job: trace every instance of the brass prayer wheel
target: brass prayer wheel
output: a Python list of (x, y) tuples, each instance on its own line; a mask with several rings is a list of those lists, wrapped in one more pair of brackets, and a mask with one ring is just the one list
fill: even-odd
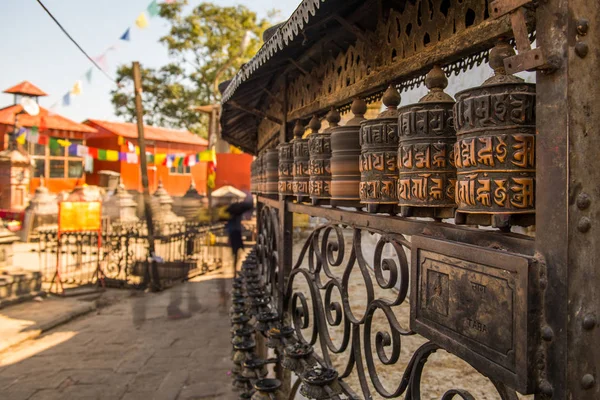
[[(457, 222), (488, 224), (501, 227), (511, 225), (510, 219), (519, 214), (530, 214), (535, 212), (535, 114), (536, 92), (534, 84), (525, 83), (521, 78), (507, 74), (502, 60), (515, 54), (511, 45), (505, 42), (500, 42), (491, 50), (489, 63), (495, 74), (478, 87), (465, 90), (456, 94), (456, 103), (454, 109), (454, 121), (457, 134), (454, 156), (457, 169), (456, 198), (458, 206), (457, 215)], [(487, 218), (469, 218), (472, 214), (483, 214)]]
[(361, 146), (360, 167), (361, 176), (360, 193), (361, 203), (366, 204), (368, 212), (394, 212), (395, 206), (398, 202), (397, 193), (398, 170), (397, 155), (399, 142), (398, 131), (398, 112), (397, 108), (400, 103), (400, 95), (396, 89), (390, 85), (383, 95), (382, 102), (388, 108), (374, 119), (362, 121), (359, 137)]
[(331, 196), (330, 192), (331, 178), (331, 129), (337, 126), (341, 118), (338, 111), (332, 107), (328, 113), (326, 118), (329, 123), (329, 127), (320, 133), (319, 131), (321, 124), (319, 120), (315, 115), (311, 120), (309, 126), (313, 132), (309, 136), (309, 149), (310, 161), (309, 165), (310, 173), (309, 191), (313, 206), (318, 205), (328, 204)]
[(293, 193), (296, 197), (298, 202), (303, 202), (308, 200), (309, 192), (309, 182), (310, 178), (309, 165), (309, 160), (308, 139), (303, 139), (304, 128), (300, 120), (297, 120), (293, 131), (295, 136), (292, 141), (293, 145), (294, 160), (293, 181)]
[(264, 194), (265, 190), (264, 171), (263, 165), (264, 159), (264, 153), (259, 155), (257, 159), (257, 173), (258, 177), (257, 182), (257, 193), (261, 195)]
[(293, 195), (293, 167), (294, 163), (293, 148), (293, 143), (288, 142), (278, 144), (279, 158), (279, 174), (278, 191), (281, 198), (287, 196)]
[(331, 184), (330, 188), (331, 196), (330, 204), (333, 206), (346, 207), (353, 207), (360, 208), (360, 188), (361, 174), (359, 165), (360, 161), (361, 149), (359, 134), (361, 122), (365, 120), (364, 115), (367, 110), (367, 106), (365, 102), (357, 98), (353, 102), (351, 108), (354, 117), (343, 126), (336, 126), (331, 129)]
[[(454, 99), (443, 91), (448, 86), (448, 81), (443, 70), (437, 65), (426, 76), (425, 83), (430, 91), (418, 103), (402, 107), (398, 111), (399, 136), (398, 158), (399, 176), (397, 189), (399, 204), (402, 208), (402, 215), (409, 216), (453, 217), (453, 210), (456, 206), (455, 196), (456, 174), (453, 151), (456, 140), (456, 133), (453, 123), (453, 113)], [(414, 210), (424, 206), (428, 210)]]
[(257, 170), (256, 172), (257, 166), (257, 161), (255, 158), (251, 163), (251, 177), (250, 190), (252, 194), (257, 194)]
[(278, 183), (279, 179), (278, 166), (278, 150), (274, 148), (266, 150), (264, 161), (265, 159), (264, 171), (265, 169), (265, 193), (270, 196), (276, 196), (278, 193)]

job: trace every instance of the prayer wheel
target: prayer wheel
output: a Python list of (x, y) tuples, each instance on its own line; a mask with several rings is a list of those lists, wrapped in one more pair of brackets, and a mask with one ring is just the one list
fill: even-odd
[(532, 222), (535, 209), (535, 170), (536, 166), (535, 153), (535, 114), (536, 94), (535, 85), (526, 83), (520, 78), (507, 74), (502, 60), (515, 54), (511, 45), (502, 41), (491, 50), (489, 63), (494, 71), (494, 76), (485, 81), (482, 86), (465, 90), (456, 94), (456, 103), (454, 109), (454, 122), (457, 134), (457, 141), (454, 151), (455, 164), (457, 168), (456, 199), (458, 205), (456, 223), (468, 223), (487, 224), (499, 227), (505, 227), (515, 224), (523, 225)]
[(456, 134), (453, 123), (453, 113), (454, 99), (443, 91), (448, 86), (448, 81), (443, 71), (439, 66), (435, 66), (426, 76), (425, 83), (430, 91), (417, 103), (400, 108), (398, 121), (400, 134), (398, 153), (399, 179), (397, 188), (399, 204), (403, 216), (413, 216), (443, 218), (454, 217), (456, 174), (453, 152), (456, 141)]
[(257, 194), (257, 175), (256, 171), (257, 163), (256, 159), (251, 162), (251, 177), (250, 190), (252, 194)]
[(361, 148), (360, 165), (361, 178), (360, 187), (360, 195), (361, 203), (366, 204), (368, 212), (385, 212), (394, 213), (398, 200), (397, 195), (398, 167), (397, 158), (399, 140), (398, 133), (398, 106), (400, 102), (400, 95), (396, 89), (390, 85), (383, 95), (382, 101), (387, 109), (373, 119), (362, 121), (359, 135)]
[(296, 197), (298, 202), (303, 202), (309, 200), (309, 182), (310, 178), (309, 165), (309, 160), (308, 139), (303, 139), (304, 127), (299, 119), (295, 124), (294, 131), (295, 138), (292, 141), (293, 145), (294, 159), (293, 182), (293, 193)]
[(339, 112), (332, 107), (326, 117), (330, 127), (319, 133), (321, 125), (319, 119), (314, 115), (308, 126), (313, 130), (309, 137), (310, 173), (309, 192), (313, 205), (321, 205), (328, 204), (331, 197), (330, 191), (331, 179), (331, 129), (338, 126), (340, 119)]
[(265, 159), (265, 164), (264, 168), (265, 172), (265, 193), (271, 197), (278, 195), (278, 183), (279, 179), (278, 166), (279, 157), (277, 148), (273, 148), (266, 151), (264, 161)]
[(264, 159), (264, 153), (259, 155), (257, 159), (257, 173), (258, 177), (257, 182), (257, 191), (259, 195), (260, 195), (264, 194), (265, 190), (264, 173), (263, 165)]
[(365, 102), (357, 98), (353, 102), (351, 108), (354, 117), (343, 126), (338, 126), (331, 128), (331, 187), (330, 185), (331, 198), (330, 203), (332, 206), (361, 208), (360, 197), (360, 188), (361, 174), (359, 166), (361, 153), (361, 148), (359, 136), (360, 126), (361, 122), (365, 120), (364, 115), (367, 110), (367, 106)]
[(293, 150), (293, 143), (290, 142), (286, 143), (281, 143), (278, 145), (279, 157), (279, 177), (278, 190), (280, 198), (293, 195), (293, 167), (294, 163)]

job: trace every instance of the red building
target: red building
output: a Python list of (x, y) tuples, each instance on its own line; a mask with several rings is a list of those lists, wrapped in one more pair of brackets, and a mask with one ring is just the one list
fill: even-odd
[[(199, 192), (206, 191), (207, 165), (204, 161), (191, 167), (182, 165), (169, 168), (161, 163), (149, 165), (148, 173), (150, 192), (155, 191), (160, 179), (168, 193), (175, 196), (182, 195), (187, 191), (193, 179)], [(145, 126), (144, 131), (146, 142), (146, 151), (153, 154), (178, 154), (185, 155), (200, 152), (207, 149), (208, 141), (188, 131), (175, 130), (150, 126)], [(83, 123), (96, 131), (87, 137), (87, 146), (123, 152), (128, 152), (128, 143), (119, 144), (119, 136), (135, 146), (138, 146), (137, 124), (114, 122), (91, 119)], [(86, 183), (96, 186), (99, 182), (98, 171), (108, 170), (120, 173), (122, 181), (127, 189), (142, 191), (139, 164), (129, 164), (124, 161), (106, 161), (94, 160), (94, 172), (86, 175)]]
[[(14, 94), (13, 104), (0, 110), (0, 149), (7, 149), (9, 136), (15, 130), (15, 126), (29, 128), (38, 127), (40, 134), (59, 139), (66, 139), (75, 144), (86, 144), (86, 135), (96, 132), (94, 128), (75, 122), (41, 107), (38, 115), (32, 116), (24, 112), (20, 103), (23, 97), (28, 97), (38, 101), (40, 97), (48, 95), (43, 91), (26, 80), (17, 85), (5, 90), (4, 93)], [(30, 184), (30, 194), (40, 185), (40, 178), (44, 176), (46, 185), (51, 192), (58, 192), (65, 190), (72, 190), (78, 182), (86, 177), (83, 168), (83, 159), (69, 154), (66, 148), (62, 147), (56, 148), (26, 142), (22, 149), (27, 151), (35, 166)]]

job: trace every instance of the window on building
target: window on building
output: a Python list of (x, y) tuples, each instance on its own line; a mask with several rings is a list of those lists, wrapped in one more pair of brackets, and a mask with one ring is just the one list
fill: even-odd
[(69, 160), (68, 163), (68, 178), (81, 178), (83, 175), (83, 161)]
[(36, 177), (45, 177), (45, 169), (46, 171), (45, 164), (45, 158), (34, 158), (34, 167), (33, 176)]
[(49, 163), (49, 178), (64, 178), (65, 176), (65, 164), (64, 160), (51, 159)]
[[(68, 147), (52, 147), (45, 145), (29, 144), (29, 152), (34, 164), (34, 177), (40, 177), (61, 179), (68, 178), (76, 179), (83, 177), (83, 157), (77, 157), (74, 152), (69, 152)], [(83, 140), (73, 139), (68, 139), (71, 144), (83, 144)]]
[(180, 166), (174, 167), (176, 166), (171, 167), (169, 171), (171, 175), (187, 175), (191, 173), (191, 169), (190, 166), (178, 165)]

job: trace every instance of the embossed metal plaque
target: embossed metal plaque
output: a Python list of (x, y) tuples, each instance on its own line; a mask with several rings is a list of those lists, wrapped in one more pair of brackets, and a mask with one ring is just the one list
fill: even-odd
[(529, 364), (533, 341), (529, 336), (528, 301), (532, 292), (529, 288), (530, 258), (510, 253), (421, 236), (414, 236), (412, 240), (411, 328), (423, 336), (430, 339), (464, 359), (489, 377), (501, 381), (525, 394), (531, 390)]

